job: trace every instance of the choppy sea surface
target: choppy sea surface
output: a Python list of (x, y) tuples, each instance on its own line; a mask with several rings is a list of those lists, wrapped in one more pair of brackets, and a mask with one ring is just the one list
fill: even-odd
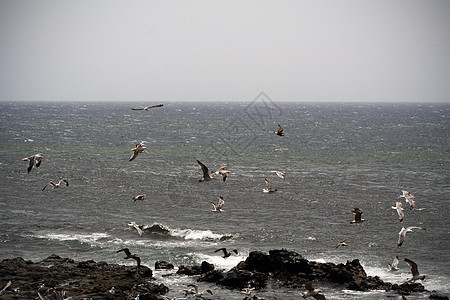
[[(387, 264), (397, 255), (411, 259), (418, 264), (420, 273), (427, 274), (423, 284), (427, 290), (450, 295), (450, 248), (449, 237), (450, 103), (280, 103), (261, 98), (252, 102), (164, 103), (164, 107), (134, 112), (131, 107), (158, 103), (76, 102), (0, 102), (0, 176), (0, 259), (19, 257), (38, 261), (52, 254), (70, 258), (132, 265), (134, 261), (123, 260), (123, 254), (115, 252), (125, 247), (140, 255), (143, 264), (153, 268), (156, 260), (165, 260), (177, 265), (199, 263), (204, 260), (228, 270), (246, 257), (250, 251), (286, 248), (300, 253), (308, 260), (341, 263), (358, 258), (368, 274), (393, 283), (402, 283), (411, 275), (408, 264), (401, 260), (398, 272), (388, 272)], [(382, 291), (356, 292), (325, 284), (320, 287), (328, 299), (398, 299), (395, 294)], [(300, 299), (302, 290), (271, 286), (255, 293), (267, 299)], [(196, 160), (200, 160), (213, 171), (225, 164), (230, 173), (226, 181), (199, 182), (201, 172)], [(169, 296), (180, 296), (179, 290), (194, 279), (182, 276), (163, 276), (165, 272), (157, 271), (153, 275), (171, 289)], [(243, 293), (200, 282), (200, 288), (211, 288), (215, 294), (210, 299), (243, 299)], [(22, 158), (41, 152), (45, 157), (40, 167), (27, 173), (27, 163)], [(403, 226), (421, 226), (428, 230), (409, 233), (401, 247), (397, 246), (398, 233)], [(415, 195), (416, 209), (410, 210), (400, 195), (403, 188)], [(131, 147), (143, 140), (148, 150), (130, 162)], [(351, 224), (353, 207), (362, 208), (366, 223)], [(222, 247), (239, 250), (239, 254), (223, 259), (215, 250)], [(225, 199), (224, 212), (213, 214), (211, 202), (217, 202), (220, 195)], [(71, 185), (42, 190), (49, 181), (58, 181), (65, 177)], [(405, 220), (400, 224), (396, 211), (391, 208), (399, 200), (405, 209)], [(272, 194), (263, 193), (266, 177), (278, 191)], [(141, 237), (127, 224), (133, 220), (145, 231)], [(426, 299), (430, 293), (412, 294), (408, 299)], [(279, 123), (284, 127), (285, 137), (274, 135)], [(145, 193), (148, 199), (133, 202), (132, 197)], [(286, 175), (284, 180), (274, 175), (273, 170), (283, 171)], [(334, 248), (345, 237), (349, 247)]]

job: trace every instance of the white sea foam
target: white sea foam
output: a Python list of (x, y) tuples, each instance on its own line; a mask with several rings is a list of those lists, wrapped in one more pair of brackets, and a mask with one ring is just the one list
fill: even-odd
[(79, 234), (63, 233), (45, 233), (47, 234), (39, 235), (36, 237), (41, 238), (52, 240), (63, 241), (68, 241), (77, 240), (81, 242), (82, 243), (92, 243), (97, 241), (103, 238), (107, 238), (111, 235), (104, 233)]

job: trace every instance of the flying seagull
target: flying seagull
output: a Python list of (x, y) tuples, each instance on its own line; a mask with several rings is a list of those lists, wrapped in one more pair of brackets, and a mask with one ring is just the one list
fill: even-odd
[(134, 203), (138, 200), (142, 201), (146, 199), (146, 194), (142, 194), (138, 195), (132, 198), (133, 201), (134, 199)]
[(346, 242), (347, 238), (343, 240), (336, 245), (336, 249), (337, 248), (341, 246), (348, 246), (348, 244)]
[(279, 177), (283, 179), (285, 179), (285, 174), (283, 172), (279, 171), (271, 171), (274, 173)]
[(395, 271), (399, 270), (398, 266), (399, 262), (399, 259), (398, 254), (394, 259), (392, 263), (393, 264), (388, 264), (389, 270), (387, 271)]
[(366, 221), (366, 219), (362, 219), (361, 216), (363, 212), (363, 210), (359, 208), (353, 208), (355, 209), (351, 212), (354, 214), (354, 220), (350, 222), (351, 224), (356, 223), (361, 223), (365, 221)]
[(147, 152), (146, 149), (148, 149), (144, 146), (143, 142), (140, 142), (136, 144), (134, 148), (133, 148), (130, 150), (134, 152), (133, 153), (129, 160), (130, 161), (134, 160), (138, 155), (140, 153)]
[(215, 178), (212, 176), (217, 172), (212, 172), (210, 173), (207, 167), (202, 163), (198, 160), (197, 161), (197, 162), (202, 171), (203, 175), (202, 179), (198, 180), (200, 181), (198, 182), (209, 181)]
[(139, 235), (142, 236), (143, 232), (139, 226), (138, 224), (133, 221), (129, 223), (128, 222), (128, 226), (130, 226), (136, 229)]
[(275, 133), (274, 134), (278, 135), (279, 136), (284, 136), (283, 130), (284, 130), (282, 126), (279, 124), (278, 125), (278, 130), (273, 132)]
[(212, 212), (222, 212), (223, 210), (224, 200), (222, 196), (220, 196), (219, 199), (218, 203), (216, 204), (212, 202), (211, 203), (214, 209), (213, 208)]
[(219, 168), (218, 171), (215, 172), (216, 176), (217, 175), (221, 174), (222, 176), (223, 181), (225, 181), (228, 175), (229, 171), (226, 171), (224, 170), (226, 166), (223, 166)]
[(133, 253), (130, 252), (128, 248), (124, 248), (115, 252), (118, 253), (122, 251), (126, 254), (126, 258), (125, 256), (124, 259), (128, 259), (131, 258), (135, 260), (136, 260), (138, 269), (140, 266), (140, 257), (137, 256), (137, 254)]
[(324, 295), (318, 293), (322, 292), (322, 290), (318, 289), (314, 289), (311, 282), (308, 282), (303, 285), (306, 290), (306, 292), (304, 292), (302, 296), (303, 298), (312, 297), (315, 299), (319, 300), (323, 300), (326, 299)]
[(412, 226), (410, 227), (406, 227), (408, 228), (403, 227), (399, 233), (398, 246), (399, 247), (403, 244), (405, 237), (408, 232), (414, 232), (411, 230), (416, 229), (426, 230), (426, 228)]
[(404, 216), (402, 205), (402, 203), (400, 202), (396, 202), (396, 206), (391, 208), (394, 209), (397, 211), (397, 212), (399, 216), (400, 222), (403, 222)]
[(405, 202), (407, 202), (409, 204), (410, 210), (414, 209), (415, 205), (415, 203), (413, 199), (416, 198), (412, 194), (405, 190), (402, 190), (402, 195), (398, 196), (405, 198)]
[(40, 165), (42, 161), (45, 157), (40, 153), (38, 153), (22, 159), (24, 161), (29, 161), (29, 165), (27, 171), (28, 173), (32, 170), (34, 163), (37, 169)]
[(61, 183), (64, 182), (66, 186), (69, 186), (69, 182), (65, 179), (61, 179), (58, 183), (53, 183), (55, 182), (51, 181), (46, 185), (44, 187), (42, 190), (43, 192), (49, 184), (50, 185), (52, 186), (52, 189), (59, 188)]
[(277, 189), (272, 189), (271, 183), (265, 178), (265, 182), (267, 186), (267, 189), (263, 189), (263, 192), (266, 193), (273, 193), (277, 191)]
[(418, 269), (417, 264), (411, 260), (405, 257), (404, 260), (409, 266), (410, 266), (413, 277), (408, 279), (407, 278), (407, 282), (414, 282), (417, 280), (424, 280), (426, 276), (424, 275), (420, 275)]
[(162, 104), (156, 104), (158, 105), (153, 105), (141, 108), (130, 108), (133, 110), (143, 110), (147, 111), (152, 108), (161, 107), (164, 105)]
[(223, 251), (224, 255), (221, 257), (226, 258), (230, 256), (231, 256), (232, 252), (236, 253), (237, 255), (238, 253), (239, 252), (235, 249), (231, 250), (232, 251), (227, 251), (226, 248), (221, 248), (214, 251), (215, 252)]

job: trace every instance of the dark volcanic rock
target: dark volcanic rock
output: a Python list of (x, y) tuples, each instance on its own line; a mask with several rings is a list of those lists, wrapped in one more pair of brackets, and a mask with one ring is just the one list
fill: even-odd
[(190, 266), (180, 265), (178, 269), (177, 274), (188, 275), (188, 276), (199, 275), (206, 273), (210, 271), (214, 270), (214, 265), (209, 263), (205, 261), (204, 261), (199, 265), (194, 265)]
[(152, 270), (142, 265), (140, 268), (106, 263), (107, 262), (83, 261), (79, 262), (66, 258), (62, 258), (56, 255), (52, 255), (40, 262), (35, 263), (18, 258), (3, 260), (0, 264), (0, 287), (4, 286), (11, 280), (11, 286), (6, 289), (2, 295), (2, 299), (32, 299), (38, 297), (38, 292), (43, 296), (53, 299), (65, 292), (65, 297), (100, 299), (118, 299), (127, 298), (128, 294), (140, 295), (140, 299), (158, 299), (157, 295), (166, 293), (169, 289), (163, 285), (156, 285), (149, 282), (152, 278)]
[(155, 264), (155, 269), (163, 269), (167, 270), (174, 269), (174, 265), (166, 261), (156, 261)]

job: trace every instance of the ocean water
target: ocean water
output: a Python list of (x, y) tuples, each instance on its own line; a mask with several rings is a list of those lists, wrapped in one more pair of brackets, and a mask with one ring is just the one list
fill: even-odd
[[(223, 269), (229, 269), (246, 258), (249, 252), (284, 248), (301, 253), (306, 259), (324, 262), (342, 263), (358, 258), (368, 274), (393, 283), (403, 283), (410, 275), (409, 266), (401, 260), (398, 272), (388, 272), (387, 264), (397, 255), (411, 259), (418, 264), (420, 273), (428, 275), (423, 284), (427, 290), (450, 295), (449, 191), (450, 147), (449, 130), (450, 105), (443, 103), (334, 103), (280, 103), (257, 97), (254, 102), (196, 103), (169, 102), (149, 111), (132, 111), (129, 107), (154, 103), (81, 102), (67, 103), (43, 102), (0, 103), (0, 173), (3, 183), (0, 187), (0, 259), (20, 257), (38, 261), (52, 254), (79, 260), (92, 260), (131, 265), (135, 262), (126, 260), (116, 251), (125, 247), (140, 255), (143, 264), (153, 268), (156, 260), (165, 260), (177, 265), (198, 263), (205, 260)], [(320, 287), (328, 299), (396, 299), (395, 294), (382, 291), (358, 292), (345, 290), (340, 286), (325, 284)], [(171, 289), (169, 296), (181, 295), (178, 291), (195, 279), (183, 276), (163, 276), (168, 271), (155, 271), (153, 275)], [(302, 291), (272, 285), (255, 293), (267, 299), (298, 299)], [(197, 159), (214, 170), (225, 164), (230, 173), (226, 181), (199, 182), (201, 174)], [(200, 288), (211, 288), (214, 293), (211, 299), (243, 299), (243, 293), (200, 282)], [(26, 173), (28, 163), (21, 159), (36, 153), (43, 153), (45, 158), (40, 167)], [(402, 247), (397, 247), (398, 234), (402, 226), (420, 226), (428, 229), (408, 234)], [(415, 195), (416, 208), (410, 211), (400, 195), (403, 188)], [(148, 150), (129, 163), (132, 148), (138, 141), (144, 141)], [(353, 207), (363, 208), (366, 223), (350, 224)], [(65, 177), (71, 184), (57, 189), (41, 189), (50, 181), (58, 181)], [(223, 259), (215, 250), (222, 247), (238, 250), (239, 254)], [(217, 202), (220, 195), (225, 199), (224, 212), (213, 214), (211, 202)], [(405, 219), (401, 224), (393, 207), (400, 200), (405, 208)], [(278, 190), (275, 194), (264, 194), (265, 178)], [(145, 231), (141, 237), (128, 224), (135, 221)], [(284, 127), (285, 137), (274, 135), (278, 123)], [(336, 249), (335, 245), (345, 237), (349, 247)], [(410, 295), (407, 299), (426, 299), (429, 293)], [(147, 199), (134, 203), (132, 197), (146, 193)], [(276, 177), (273, 169), (286, 173), (285, 180)]]

